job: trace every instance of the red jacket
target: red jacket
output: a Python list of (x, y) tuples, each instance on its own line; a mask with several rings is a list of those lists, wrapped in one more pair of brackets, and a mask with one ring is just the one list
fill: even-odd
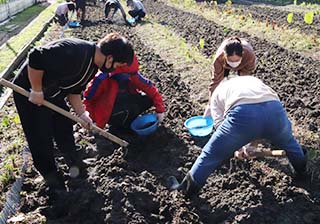
[(92, 79), (84, 93), (85, 98), (84, 102), (86, 109), (90, 114), (91, 118), (95, 121), (98, 127), (103, 128), (108, 122), (112, 112), (114, 103), (116, 99), (119, 88), (118, 83), (122, 81), (128, 82), (127, 88), (128, 87), (127, 91), (131, 94), (136, 94), (142, 91), (150, 98), (152, 98), (156, 113), (161, 113), (165, 111), (163, 101), (161, 96), (157, 89), (152, 82), (141, 75), (138, 71), (138, 62), (135, 56), (133, 63), (129, 66), (123, 66), (116, 69), (111, 73), (107, 74), (102, 73), (98, 73), (93, 80)]

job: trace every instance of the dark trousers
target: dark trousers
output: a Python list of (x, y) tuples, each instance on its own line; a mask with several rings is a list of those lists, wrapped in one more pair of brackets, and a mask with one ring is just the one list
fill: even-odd
[[(131, 17), (138, 19), (136, 20), (141, 20), (141, 18), (145, 17), (145, 12), (141, 9), (139, 10), (131, 10), (127, 12), (129, 13)], [(136, 18), (137, 17), (139, 18)]]
[[(13, 96), (25, 135), (33, 158), (34, 164), (38, 171), (45, 177), (49, 174), (57, 171), (54, 159), (53, 150), (54, 146), (53, 141), (54, 140), (59, 150), (63, 153), (73, 153), (76, 149), (73, 133), (73, 122), (69, 119), (43, 106), (38, 106), (28, 101), (28, 98), (19, 94), (14, 92)], [(18, 78), (15, 81), (16, 84), (29, 91), (30, 85), (26, 74), (20, 74)], [(63, 96), (50, 99), (48, 101), (68, 111), (69, 111)]]
[(119, 94), (116, 99), (111, 116), (108, 123), (112, 126), (119, 128), (129, 129), (132, 122), (132, 121), (142, 113), (148, 109), (153, 105), (153, 103), (151, 99), (145, 95), (137, 94), (130, 94), (124, 93), (126, 94)]
[(85, 1), (76, 1), (76, 7), (77, 17), (79, 18), (81, 14), (81, 20), (84, 20), (85, 16), (86, 9), (86, 5)]
[(68, 21), (65, 15), (62, 15), (58, 16), (60, 15), (55, 15), (54, 20), (54, 21), (60, 25), (60, 26), (64, 26)]
[(105, 7), (105, 11), (104, 9), (105, 14), (105, 18), (107, 18), (112, 8), (113, 10), (114, 8), (113, 14), (115, 14), (119, 8), (116, 4), (106, 4)]

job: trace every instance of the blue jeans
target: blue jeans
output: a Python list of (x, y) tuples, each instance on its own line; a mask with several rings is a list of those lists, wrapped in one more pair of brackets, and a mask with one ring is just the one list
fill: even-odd
[(292, 133), (291, 124), (283, 107), (279, 101), (270, 101), (262, 103), (239, 105), (230, 110), (221, 124), (213, 134), (208, 142), (204, 147), (200, 155), (191, 168), (190, 172), (195, 181), (200, 185), (204, 185), (208, 177), (217, 167), (221, 165), (223, 161), (231, 157), (235, 151), (253, 140), (262, 139), (269, 140), (272, 144), (281, 149), (285, 150), (289, 160), (297, 172), (299, 172), (305, 168), (306, 161), (303, 151), (298, 143)]

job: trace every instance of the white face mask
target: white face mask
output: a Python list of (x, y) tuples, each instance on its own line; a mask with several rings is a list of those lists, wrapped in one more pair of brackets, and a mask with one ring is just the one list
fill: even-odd
[(236, 62), (231, 62), (227, 60), (227, 64), (233, 68), (234, 68), (238, 67), (241, 63), (241, 60)]

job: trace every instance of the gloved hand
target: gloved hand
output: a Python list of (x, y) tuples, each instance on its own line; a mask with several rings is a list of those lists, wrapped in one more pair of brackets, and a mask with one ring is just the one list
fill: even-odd
[(203, 115), (205, 117), (211, 117), (211, 111), (209, 103), (206, 107), (206, 108)]
[(43, 104), (44, 100), (44, 95), (42, 91), (38, 92), (31, 89), (30, 90), (30, 94), (28, 100), (33, 103), (39, 106), (41, 106)]
[(235, 157), (241, 160), (244, 159), (250, 159), (255, 158), (254, 154), (256, 149), (256, 147), (250, 143), (249, 143), (246, 145), (241, 147), (239, 150), (235, 151), (234, 156)]
[(83, 127), (89, 130), (92, 128), (93, 121), (92, 120), (89, 115), (91, 114), (87, 111), (84, 111), (80, 116), (80, 118), (86, 123), (81, 125), (83, 126)]
[(157, 113), (157, 118), (160, 124), (161, 123), (162, 123), (165, 117), (165, 113)]

